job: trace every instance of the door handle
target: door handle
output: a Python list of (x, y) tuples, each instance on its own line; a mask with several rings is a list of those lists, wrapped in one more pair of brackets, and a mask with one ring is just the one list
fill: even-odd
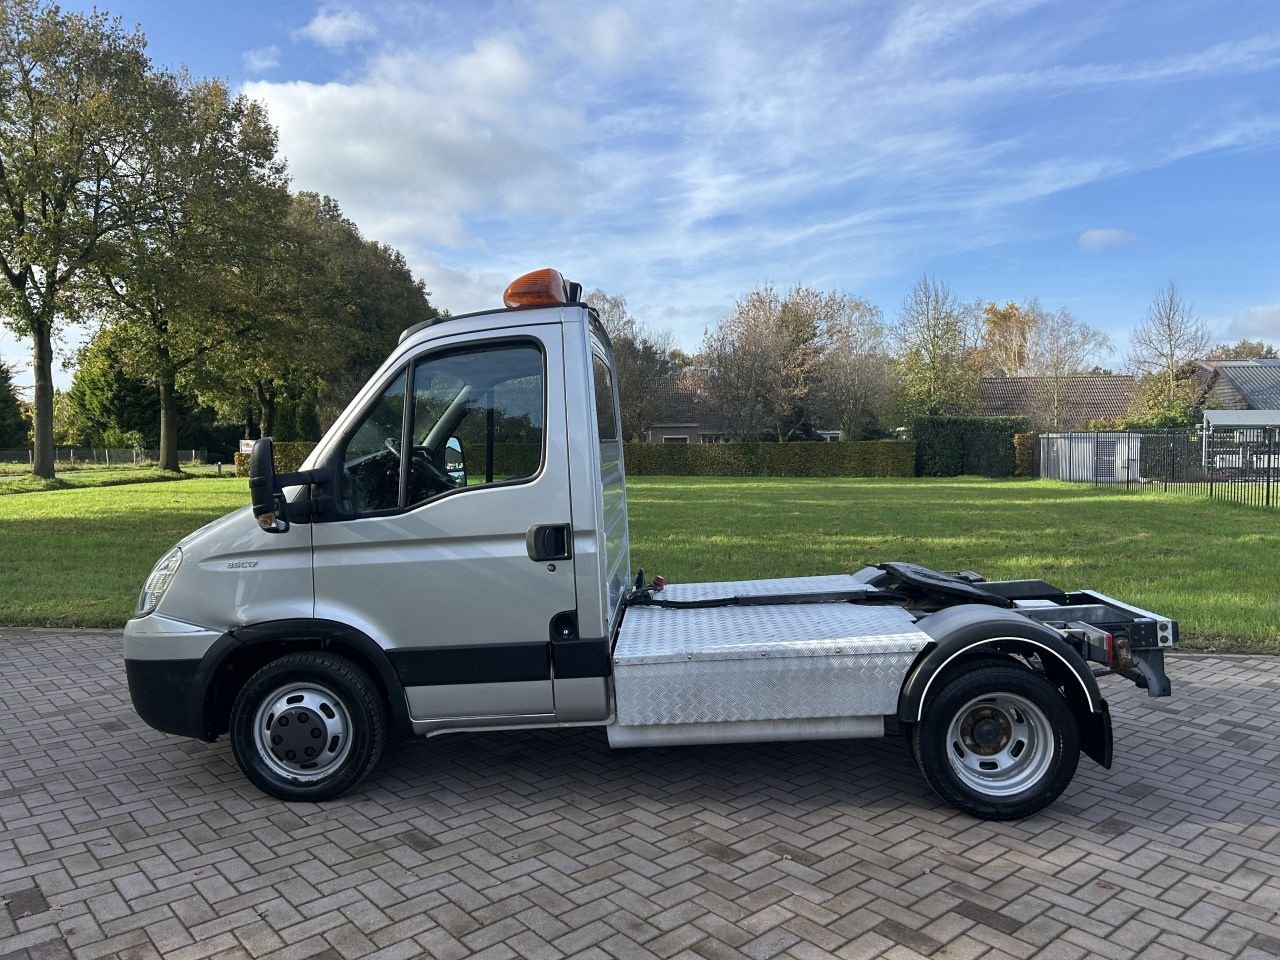
[(530, 559), (539, 562), (571, 559), (571, 530), (568, 524), (531, 525), (526, 534), (526, 547)]

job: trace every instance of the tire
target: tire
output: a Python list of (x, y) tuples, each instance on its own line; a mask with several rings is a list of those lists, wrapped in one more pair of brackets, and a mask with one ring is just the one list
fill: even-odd
[(259, 669), (239, 691), (232, 708), (230, 727), (231, 747), (240, 767), (248, 779), (266, 793), (287, 801), (318, 801), (336, 798), (356, 786), (375, 767), (385, 744), (387, 721), (381, 692), (364, 671), (345, 658), (322, 652), (303, 652), (284, 656)]
[(1079, 760), (1079, 735), (1075, 719), (1063, 695), (1044, 676), (1027, 668), (988, 661), (961, 666), (944, 677), (942, 687), (926, 702), (923, 716), (910, 733), (912, 750), (918, 766), (931, 788), (949, 805), (984, 820), (1010, 820), (1028, 817), (1052, 803), (1070, 783)]

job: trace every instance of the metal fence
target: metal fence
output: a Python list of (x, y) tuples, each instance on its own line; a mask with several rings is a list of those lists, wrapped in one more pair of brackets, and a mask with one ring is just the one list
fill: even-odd
[(1152, 491), (1204, 496), (1255, 506), (1280, 507), (1280, 425), (1154, 431), (1050, 433), (1040, 435), (1040, 475), (1047, 478)]
[[(159, 449), (102, 448), (55, 445), (55, 461), (61, 464), (108, 466), (141, 466), (159, 462)], [(29, 448), (0, 449), (0, 463), (22, 463), (29, 464), (33, 462), (33, 451)], [(207, 463), (207, 451), (203, 449), (179, 449), (178, 454), (180, 463), (199, 464)]]

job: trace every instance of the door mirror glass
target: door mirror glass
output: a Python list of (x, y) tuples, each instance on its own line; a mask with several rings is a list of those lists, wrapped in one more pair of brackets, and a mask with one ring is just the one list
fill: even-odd
[(454, 436), (447, 441), (445, 449), (446, 471), (457, 487), (465, 487), (467, 482), (464, 453), (462, 443), (458, 437)]

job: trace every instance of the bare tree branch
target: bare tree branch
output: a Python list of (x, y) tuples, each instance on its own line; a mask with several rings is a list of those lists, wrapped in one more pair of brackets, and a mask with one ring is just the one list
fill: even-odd
[(1160, 375), (1166, 382), (1168, 398), (1172, 400), (1176, 394), (1179, 368), (1204, 356), (1210, 344), (1209, 331), (1182, 296), (1173, 280), (1153, 295), (1146, 317), (1131, 333), (1128, 363), (1135, 372)]

